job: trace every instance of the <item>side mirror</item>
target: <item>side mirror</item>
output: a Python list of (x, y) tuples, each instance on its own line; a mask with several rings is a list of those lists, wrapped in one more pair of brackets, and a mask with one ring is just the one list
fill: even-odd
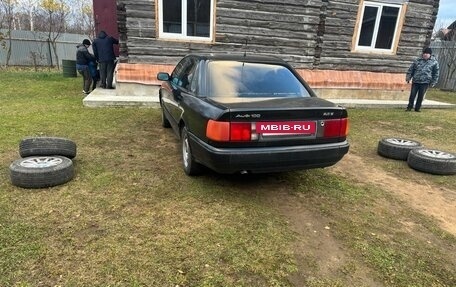
[(157, 79), (161, 81), (168, 81), (170, 79), (170, 75), (167, 73), (163, 72), (159, 72), (157, 75)]

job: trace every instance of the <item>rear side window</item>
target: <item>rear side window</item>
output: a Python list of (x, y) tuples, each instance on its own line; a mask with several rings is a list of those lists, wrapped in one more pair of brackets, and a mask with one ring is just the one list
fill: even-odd
[(287, 67), (279, 65), (259, 63), (254, 63), (231, 61), (213, 61), (208, 64), (208, 76), (210, 91), (209, 97), (310, 97), (309, 93), (303, 85)]
[(174, 84), (187, 90), (195, 89), (195, 84), (192, 85), (193, 79), (194, 81), (195, 71), (197, 66), (197, 62), (195, 58), (191, 57), (185, 57), (182, 61), (178, 63), (171, 76), (172, 80)]

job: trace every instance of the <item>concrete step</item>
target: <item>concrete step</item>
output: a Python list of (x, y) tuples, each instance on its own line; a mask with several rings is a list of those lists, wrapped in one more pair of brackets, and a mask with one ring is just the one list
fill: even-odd
[(83, 105), (87, 107), (93, 107), (91, 108), (102, 107), (138, 107), (159, 108), (158, 86), (155, 93), (152, 92), (147, 95), (140, 96), (138, 95), (118, 94), (118, 90), (114, 89), (106, 89), (98, 88), (93, 91), (83, 99)]
[[(405, 109), (408, 105), (408, 101), (398, 100), (378, 100), (356, 99), (327, 99), (330, 101), (345, 107), (348, 108), (364, 107), (365, 108), (401, 108)], [(452, 104), (430, 100), (425, 99), (422, 103), (422, 108), (425, 109), (429, 108), (434, 109), (452, 108), (456, 108), (456, 105)]]

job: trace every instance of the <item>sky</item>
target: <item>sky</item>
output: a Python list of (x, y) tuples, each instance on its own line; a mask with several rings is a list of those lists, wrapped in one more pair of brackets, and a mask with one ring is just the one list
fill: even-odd
[(440, 0), (439, 9), (437, 16), (436, 25), (435, 23), (436, 27), (437, 27), (441, 28), (449, 26), (452, 22), (456, 21), (456, 0)]

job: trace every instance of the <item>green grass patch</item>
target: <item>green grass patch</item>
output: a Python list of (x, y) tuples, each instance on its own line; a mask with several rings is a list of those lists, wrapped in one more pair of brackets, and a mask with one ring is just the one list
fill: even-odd
[[(289, 181), (296, 184), (295, 191), (304, 195), (305, 199), (314, 210), (320, 212), (330, 219), (330, 227), (340, 241), (349, 247), (354, 256), (369, 264), (383, 283), (387, 286), (453, 286), (456, 282), (454, 271), (456, 264), (456, 238), (436, 227), (435, 222), (414, 210), (405, 207), (406, 203), (375, 187), (367, 185), (361, 186), (351, 184), (333, 175), (329, 175), (323, 171), (312, 170), (304, 173), (289, 174)], [(326, 179), (326, 184), (320, 184)]]
[[(188, 178), (181, 169), (178, 144), (171, 132), (160, 128), (160, 110), (128, 108), (91, 109), (82, 107), (81, 78), (63, 78), (58, 72), (0, 71), (1, 102), (0, 113), (0, 149), (1, 153), (0, 192), (2, 207), (0, 246), (0, 286), (22, 285), (26, 286), (47, 285), (78, 286), (82, 285), (167, 286), (282, 286), (287, 284), (287, 276), (295, 270), (290, 242), (294, 241), (294, 235), (281, 216), (263, 204), (260, 196), (226, 186), (221, 188), (218, 181), (208, 177)], [(10, 186), (7, 166), (18, 157), (18, 143), (24, 136), (64, 136), (75, 141), (78, 148), (75, 160), (76, 176), (69, 184), (47, 189), (27, 190)]]
[[(402, 109), (349, 109), (350, 125), (350, 133), (349, 138), (351, 146), (351, 152), (364, 158), (368, 161), (383, 168), (401, 178), (420, 182), (424, 179), (449, 188), (456, 186), (456, 176), (437, 176), (415, 171), (409, 168), (406, 162), (393, 160), (380, 157), (377, 153), (378, 141), (383, 138), (390, 137), (395, 137), (411, 139), (421, 142), (425, 147), (449, 152), (456, 153), (456, 109), (425, 109), (420, 113), (406, 112)], [(452, 94), (456, 97), (456, 93)]]
[[(434, 221), (411, 209), (387, 192), (338, 177), (325, 170), (317, 170), (247, 177), (218, 175), (210, 172), (200, 177), (188, 177), (182, 172), (178, 142), (170, 131), (160, 127), (160, 110), (139, 108), (86, 108), (82, 106), (82, 78), (63, 78), (60, 72), (48, 71), (1, 70), (0, 75), (0, 154), (0, 286), (7, 286), (268, 286), (294, 286), (290, 277), (297, 273), (309, 274), (301, 283), (307, 286), (360, 286), (370, 284), (360, 279), (353, 285), (352, 274), (368, 265), (367, 277), (381, 282), (386, 286), (455, 286), (455, 238), (440, 229)], [(422, 114), (405, 113), (401, 110), (354, 109), (349, 111), (351, 118), (351, 152), (407, 180), (418, 180), (455, 190), (455, 177), (438, 177), (412, 171), (403, 163), (380, 158), (376, 153), (376, 142), (383, 136), (403, 136), (417, 139), (430, 146), (451, 151), (456, 145), (455, 129), (456, 119), (453, 110), (424, 110)], [(65, 185), (46, 189), (28, 190), (15, 187), (9, 183), (9, 164), (19, 157), (18, 144), (23, 137), (40, 135), (66, 137), (77, 142), (78, 153), (74, 161), (76, 177)], [(319, 267), (323, 259), (311, 250), (302, 256), (304, 262), (299, 263), (293, 245), (300, 240), (315, 246), (325, 239), (295, 232), (287, 217), (279, 212), (277, 193), (286, 201), (301, 200), (303, 209), (322, 222), (329, 222), (330, 232), (346, 250), (347, 262), (335, 273), (324, 273)]]
[(431, 100), (434, 100), (448, 103), (455, 104), (456, 104), (456, 92), (453, 91), (453, 92), (438, 90), (439, 89), (430, 89), (427, 94), (426, 97)]

